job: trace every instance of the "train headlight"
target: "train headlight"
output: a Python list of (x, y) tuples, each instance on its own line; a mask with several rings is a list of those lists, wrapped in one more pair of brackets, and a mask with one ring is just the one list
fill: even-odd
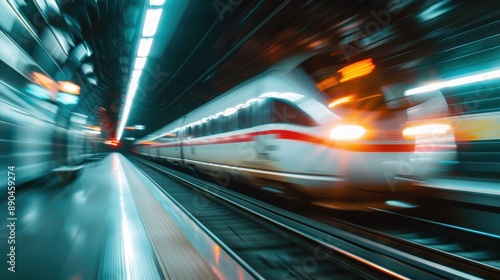
[(355, 140), (360, 138), (366, 133), (366, 129), (364, 127), (357, 125), (340, 125), (333, 128), (330, 133), (330, 138), (336, 140)]
[(404, 138), (409, 139), (414, 139), (415, 137), (424, 136), (442, 135), (447, 133), (451, 128), (451, 126), (447, 124), (425, 124), (421, 125), (411, 126), (403, 130), (403, 134)]

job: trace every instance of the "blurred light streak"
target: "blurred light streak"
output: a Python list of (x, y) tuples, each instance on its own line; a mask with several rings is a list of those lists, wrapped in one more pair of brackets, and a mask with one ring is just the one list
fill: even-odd
[(144, 25), (143, 27), (142, 34), (145, 37), (149, 37), (154, 36), (157, 30), (158, 25), (161, 18), (162, 13), (163, 9), (149, 9), (146, 14)]
[(216, 245), (214, 248), (214, 254), (217, 266), (218, 264), (219, 266), (220, 253), (221, 249), (219, 245)]
[(352, 100), (352, 96), (349, 96), (345, 97), (337, 99), (329, 104), (328, 107), (331, 108), (332, 108), (340, 104), (342, 104), (348, 102)]
[(148, 57), (137, 57), (134, 64), (134, 69), (137, 70), (142, 70), (144, 68), (147, 58)]
[(137, 53), (137, 56), (141, 57), (145, 57), (148, 56), (149, 53), (153, 42), (153, 38), (142, 38), (140, 41)]
[(316, 85), (320, 91), (323, 91), (334, 86), (338, 84), (339, 82), (337, 78), (338, 77), (330, 77), (320, 82)]
[(63, 104), (70, 105), (77, 104), (79, 99), (80, 98), (76, 95), (71, 94), (67, 94), (63, 92), (60, 92), (57, 96), (57, 101)]
[(55, 90), (59, 89), (59, 85), (53, 80), (49, 77), (41, 73), (37, 72), (33, 72), (32, 75), (33, 82), (47, 89), (52, 92)]
[(142, 70), (134, 70), (132, 74), (132, 77), (130, 78), (135, 79), (139, 79), (142, 73)]
[(495, 70), (488, 72), (454, 79), (447, 81), (433, 83), (428, 85), (415, 88), (405, 91), (405, 96), (416, 94), (430, 92), (436, 90), (442, 89), (443, 88), (452, 87), (470, 84), (478, 82), (496, 79), (500, 79), (500, 70)]
[(68, 81), (61, 81), (57, 84), (59, 84), (59, 90), (63, 92), (71, 94), (78, 95), (80, 94), (80, 86)]
[(156, 6), (163, 5), (165, 2), (165, 0), (150, 0), (149, 3), (152, 6)]
[(402, 133), (405, 138), (410, 138), (427, 135), (439, 135), (447, 133), (451, 128), (451, 126), (447, 124), (425, 124), (421, 125), (418, 125), (409, 127), (405, 129), (404, 129)]
[(101, 127), (97, 126), (88, 126), (89, 129), (96, 131), (101, 131), (102, 130)]
[(387, 205), (402, 208), (416, 208), (417, 206), (418, 205), (411, 204), (403, 201), (393, 200), (389, 200), (384, 203)]
[[(165, 0), (150, 0), (150, 6), (158, 6), (158, 9), (148, 9), (145, 16), (145, 21), (143, 25), (142, 38), (140, 39), (137, 51), (137, 57), (134, 65), (134, 69), (129, 86), (126, 97), (125, 105), (121, 116), (119, 120), (116, 136), (117, 141), (121, 139), (126, 123), (127, 123), (133, 100), (137, 90), (141, 72), (145, 65), (153, 42), (153, 36), (156, 32), (162, 14), (163, 8), (159, 8), (159, 6), (164, 4)], [(149, 38), (143, 38), (148, 36)]]
[(370, 58), (352, 64), (345, 67), (339, 70), (338, 69), (338, 73), (341, 73), (342, 75), (340, 82), (345, 82), (350, 80), (356, 78), (370, 74), (375, 68), (375, 66), (372, 62), (372, 58)]
[(500, 112), (490, 112), (492, 113), (487, 113), (463, 116), (461, 116), (450, 118), (451, 122), (454, 124), (454, 128), (455, 136), (457, 141), (466, 141), (489, 140), (500, 139)]
[(121, 170), (119, 158), (115, 156), (112, 162), (113, 170), (119, 173), (117, 177), (118, 181), (120, 200), (121, 220), (123, 240), (123, 246), (125, 263), (126, 273), (126, 279), (132, 279), (131, 267), (133, 263), (134, 259), (134, 254), (132, 246), (132, 238), (130, 234), (133, 230), (130, 226), (126, 212), (124, 200), (124, 195), (123, 191), (124, 187), (124, 177), (123, 170)]
[(360, 138), (366, 133), (366, 129), (361, 126), (357, 125), (340, 125), (333, 128), (330, 133), (330, 137), (331, 139), (340, 140), (355, 140)]
[(89, 130), (84, 131), (91, 134), (101, 135), (99, 134), (101, 134), (101, 131)]

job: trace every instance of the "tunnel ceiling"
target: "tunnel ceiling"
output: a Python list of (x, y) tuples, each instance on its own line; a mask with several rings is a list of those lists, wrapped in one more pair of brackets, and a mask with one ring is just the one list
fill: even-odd
[[(479, 16), (493, 9), (463, 1), (415, 1), (409, 0), (371, 1), (337, 1), (325, 0), (295, 1), (235, 0), (229, 5), (227, 0), (167, 0), (160, 25), (153, 45), (152, 54), (145, 66), (127, 125), (146, 125), (146, 131), (125, 131), (124, 137), (141, 137), (182, 116), (240, 82), (258, 73), (286, 56), (312, 49), (327, 48), (349, 60), (360, 53), (384, 59), (390, 67), (402, 73), (417, 69), (422, 60), (431, 59), (428, 54), (437, 52), (436, 42), (453, 31), (487, 22), (492, 18)], [(126, 86), (132, 66), (143, 14), (147, 4), (145, 0), (76, 0), (72, 1), (61, 1), (62, 10), (79, 21), (83, 37), (93, 51), (92, 58), (98, 83), (94, 93), (114, 125), (125, 98)], [(497, 1), (485, 1), (485, 6), (495, 6)], [(468, 17), (459, 17), (466, 12)], [(96, 98), (86, 98), (95, 102)]]

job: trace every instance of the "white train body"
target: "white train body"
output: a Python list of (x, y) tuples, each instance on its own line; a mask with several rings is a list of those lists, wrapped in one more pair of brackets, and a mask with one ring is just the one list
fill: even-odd
[[(223, 95), (157, 131), (154, 136), (143, 139), (136, 148), (138, 153), (189, 168), (218, 177), (230, 173), (230, 178), (255, 185), (276, 192), (298, 191), (314, 197), (334, 197), (336, 188), (349, 187), (373, 191), (396, 191), (402, 183), (427, 177), (434, 172), (441, 161), (453, 159), (455, 149), (452, 131), (447, 131), (439, 136), (421, 136), (416, 140), (405, 140), (402, 135), (403, 127), (408, 121), (407, 109), (385, 112), (368, 112), (353, 110), (346, 116), (342, 117), (329, 108), (327, 100), (319, 94), (315, 84), (304, 72), (295, 69), (275, 68), (231, 90)], [(331, 139), (332, 128), (353, 124), (366, 127), (365, 137), (355, 140)]]

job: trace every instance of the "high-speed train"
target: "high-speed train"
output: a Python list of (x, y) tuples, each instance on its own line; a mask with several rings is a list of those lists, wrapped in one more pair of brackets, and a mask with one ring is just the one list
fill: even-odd
[(246, 81), (190, 113), (165, 126), (149, 136), (137, 141), (135, 151), (139, 154), (211, 175), (228, 174), (234, 180), (247, 183), (277, 193), (301, 194), (313, 197), (335, 197), (339, 188), (352, 188), (369, 191), (390, 192), (405, 188), (409, 183), (422, 180), (441, 169), (445, 163), (455, 159), (455, 143), (452, 125), (446, 122), (447, 104), (440, 91), (429, 92), (424, 95), (405, 97), (404, 92), (410, 88), (403, 84), (386, 84), (384, 77), (384, 67), (371, 58), (360, 58), (347, 64), (337, 57), (321, 53), (309, 53), (292, 57), (277, 64), (261, 74)]
[(74, 166), (82, 163), (97, 151), (95, 135), (85, 133), (85, 116), (69, 112), (65, 115), (59, 106), (55, 104), (25, 96), (19, 91), (10, 87), (0, 80), (0, 102), (2, 109), (0, 113), (0, 140), (1, 146), (0, 159), (3, 164), (0, 173), (3, 179), (0, 183), (1, 191), (13, 184), (17, 186), (48, 174), (63, 166)]
[[(7, 187), (19, 186), (48, 174), (63, 167), (67, 170), (80, 164), (99, 150), (104, 151), (98, 134), (87, 126), (87, 117), (74, 111), (78, 98), (76, 89), (81, 87), (71, 81), (77, 80), (79, 69), (75, 67), (82, 45), (75, 46), (74, 42), (69, 43), (69, 36), (56, 36), (62, 31), (47, 22), (45, 17), (29, 16), (28, 12), (37, 11), (35, 3), (0, 1), (3, 20), (0, 20), (0, 92), (0, 196), (7, 195)], [(56, 13), (49, 19), (56, 20)]]

